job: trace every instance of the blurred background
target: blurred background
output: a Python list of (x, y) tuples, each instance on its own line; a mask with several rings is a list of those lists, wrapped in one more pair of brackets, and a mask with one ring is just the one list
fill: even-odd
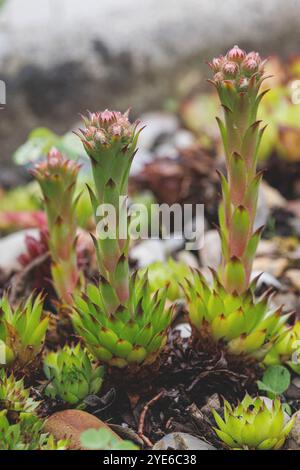
[[(6, 105), (1, 112), (0, 127), (0, 234), (5, 237), (0, 240), (0, 278), (4, 270), (2, 285), (20, 265), (16, 260), (25, 251), (24, 230), (44, 228), (45, 219), (37, 186), (32, 180), (28, 171), (33, 162), (44, 157), (53, 145), (72, 158), (80, 158), (85, 164), (79, 191), (90, 177), (88, 164), (79, 140), (71, 131), (80, 125), (79, 113), (102, 110), (107, 107), (124, 111), (130, 106), (132, 119), (139, 118), (147, 126), (141, 136), (138, 153), (132, 169), (130, 190), (132, 199), (147, 203), (205, 203), (206, 240), (204, 249), (199, 253), (187, 253), (179, 246), (168, 246), (160, 240), (143, 242), (133, 248), (131, 255), (133, 264), (143, 266), (157, 260), (165, 261), (170, 254), (190, 265), (215, 266), (219, 263), (218, 235), (215, 227), (219, 197), (219, 182), (215, 168), (225, 169), (215, 116), (221, 112), (214, 91), (205, 79), (211, 76), (206, 61), (225, 52), (235, 44), (250, 51), (258, 50), (262, 56), (269, 57), (268, 71), (273, 77), (264, 85), (273, 89), (263, 100), (259, 117), (269, 124), (260, 150), (260, 167), (267, 169), (260, 197), (256, 226), (265, 225), (264, 235), (258, 251), (254, 269), (267, 272), (264, 283), (278, 288), (278, 300), (299, 311), (300, 267), (300, 0), (162, 0), (25, 0), (1, 0), (0, 5), (0, 79), (6, 83)], [(84, 191), (78, 210), (79, 223), (83, 229), (91, 230), (91, 212), (88, 197)]]
[(262, 55), (278, 54), (285, 59), (299, 52), (300, 0), (226, 0), (142, 0), (25, 0), (2, 0), (0, 16), (0, 49), (1, 79), (7, 83), (7, 108), (1, 115), (0, 128), (1, 148), (0, 152), (1, 162), (10, 162), (14, 151), (26, 140), (29, 132), (36, 127), (48, 127), (53, 131), (60, 134), (66, 133), (76, 122), (78, 113), (108, 107), (124, 109), (131, 106), (135, 117), (146, 111), (161, 110), (173, 105), (196, 85), (205, 86), (205, 77), (200, 77), (203, 70), (208, 74), (203, 62), (212, 56), (222, 53), (230, 46), (237, 43), (240, 47), (259, 49)]

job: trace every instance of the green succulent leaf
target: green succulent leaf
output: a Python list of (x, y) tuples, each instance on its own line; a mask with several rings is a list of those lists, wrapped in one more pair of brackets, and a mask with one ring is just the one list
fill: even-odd
[(109, 429), (103, 428), (98, 430), (94, 429), (89, 429), (83, 432), (80, 437), (82, 446), (85, 448), (92, 450), (138, 450), (138, 447), (130, 441), (123, 441), (119, 439)]
[(290, 373), (286, 367), (279, 365), (275, 365), (267, 368), (263, 376), (262, 381), (258, 381), (257, 383), (260, 390), (268, 392), (272, 398), (283, 393), (287, 390), (290, 385), (291, 377)]

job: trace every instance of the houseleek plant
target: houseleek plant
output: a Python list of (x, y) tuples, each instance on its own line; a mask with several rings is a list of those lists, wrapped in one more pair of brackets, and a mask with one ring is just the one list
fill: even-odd
[(264, 359), (264, 363), (269, 366), (270, 365), (283, 364), (288, 366), (296, 373), (300, 375), (300, 323), (298, 320), (292, 325), (283, 325), (281, 334), (276, 341)]
[(13, 373), (9, 373), (2, 368), (0, 371), (0, 410), (6, 409), (9, 412), (15, 412), (19, 413), (21, 412), (32, 413), (39, 407), (39, 402), (33, 400), (30, 396), (30, 391), (24, 387), (23, 379), (18, 380), (15, 378)]
[(104, 372), (103, 367), (94, 367), (87, 352), (82, 348), (79, 342), (73, 349), (66, 345), (61, 351), (48, 353), (44, 360), (44, 371), (49, 382), (44, 393), (52, 398), (58, 398), (72, 405), (78, 405), (89, 395), (98, 393), (102, 385)]
[(78, 267), (76, 250), (77, 236), (76, 207), (79, 198), (74, 196), (76, 188), (77, 177), (80, 166), (75, 162), (66, 158), (56, 149), (52, 149), (47, 155), (47, 159), (37, 164), (32, 172), (39, 184), (42, 192), (47, 216), (49, 236), (48, 243), (52, 261), (51, 272), (54, 286), (58, 297), (61, 302), (65, 304), (72, 304), (72, 295), (79, 283), (80, 279), (80, 275)]
[(260, 87), (265, 78), (264, 69), (264, 62), (256, 52), (247, 53), (235, 45), (226, 55), (214, 59), (209, 64), (214, 73), (211, 83), (216, 87), (220, 101), (224, 111), (224, 121), (217, 119), (223, 141), (226, 160), (227, 176), (220, 174), (223, 198), (219, 209), (220, 234), (222, 249), (222, 263), (218, 272), (213, 274), (213, 283), (211, 287), (200, 274), (195, 274), (195, 280), (186, 288), (190, 319), (197, 335), (213, 338), (217, 342), (222, 341), (232, 354), (252, 356), (262, 359), (280, 334), (287, 317), (282, 315), (281, 309), (270, 309), (268, 305), (268, 294), (257, 300), (254, 295), (255, 281), (250, 283), (252, 264), (260, 237), (263, 228), (254, 231), (254, 223), (256, 212), (259, 186), (262, 176), (257, 170), (257, 158), (261, 139), (265, 129), (257, 119), (258, 107), (266, 91), (260, 92)]
[(31, 413), (21, 413), (17, 422), (10, 422), (8, 415), (7, 410), (0, 411), (0, 450), (66, 450), (68, 445), (68, 440), (62, 440), (56, 441), (53, 436), (43, 432), (44, 421)]
[[(99, 360), (119, 368), (153, 363), (167, 341), (167, 331), (171, 321), (171, 310), (165, 308), (167, 289), (161, 290), (152, 295), (146, 273), (129, 275), (128, 251), (129, 239), (128, 229), (129, 221), (126, 202), (129, 171), (136, 151), (138, 137), (141, 131), (138, 127), (138, 123), (131, 124), (127, 113), (106, 110), (104, 112), (90, 113), (84, 120), (84, 128), (78, 134), (91, 161), (95, 188), (89, 190), (99, 236), (94, 239), (99, 268), (99, 282), (96, 286), (91, 284), (87, 287), (85, 295), (74, 295), (76, 312), (73, 316), (73, 323), (77, 332), (83, 339), (87, 347)], [(113, 210), (110, 221), (101, 210)]]
[(24, 303), (21, 303), (15, 307), (11, 306), (6, 295), (0, 300), (0, 342), (4, 349), (3, 366), (16, 371), (25, 371), (30, 369), (38, 359), (42, 350), (49, 321), (48, 317), (43, 315), (43, 301), (40, 294), (34, 300), (32, 296)]
[(224, 403), (224, 419), (214, 410), (212, 410), (217, 426), (214, 430), (218, 436), (229, 448), (243, 450), (265, 450), (280, 449), (284, 444), (287, 437), (293, 426), (295, 419), (291, 418), (286, 422), (283, 408), (279, 398), (272, 401), (271, 406), (267, 406), (264, 400), (258, 397), (252, 398), (247, 394), (242, 401), (236, 407), (232, 407), (226, 400)]

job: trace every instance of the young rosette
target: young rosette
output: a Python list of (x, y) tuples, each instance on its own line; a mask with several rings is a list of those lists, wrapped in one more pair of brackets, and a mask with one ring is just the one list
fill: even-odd
[(271, 349), (265, 358), (264, 363), (268, 366), (272, 365), (281, 364), (287, 365), (296, 373), (300, 375), (300, 321), (295, 321), (294, 325), (283, 325), (281, 333), (277, 340), (273, 345)]
[(255, 280), (248, 290), (240, 294), (236, 292), (228, 292), (222, 285), (216, 273), (213, 271), (214, 281), (211, 287), (200, 273), (194, 269), (194, 276), (193, 283), (187, 281), (186, 295), (188, 304), (189, 317), (196, 336), (203, 340), (208, 339), (223, 345), (228, 353), (234, 355), (239, 355), (260, 360), (263, 359), (282, 332), (282, 326), (287, 320), (290, 314), (282, 315), (282, 308), (270, 309), (269, 304), (269, 294), (267, 293), (256, 299), (254, 295)]
[(17, 372), (22, 371), (23, 374), (29, 370), (34, 366), (42, 350), (49, 321), (49, 317), (43, 314), (43, 303), (42, 296), (38, 295), (34, 300), (31, 295), (25, 303), (21, 303), (15, 307), (11, 306), (6, 295), (0, 301), (0, 344), (1, 360), (2, 365)]
[(9, 418), (9, 414), (7, 410), (0, 411), (0, 450), (66, 450), (68, 445), (68, 440), (62, 440), (56, 441), (53, 436), (43, 432), (44, 422), (38, 417), (31, 413), (24, 412), (20, 414), (19, 419), (15, 422), (11, 422)]
[(184, 297), (183, 286), (186, 282), (186, 278), (189, 278), (192, 282), (192, 275), (190, 270), (188, 266), (182, 262), (176, 261), (170, 257), (166, 262), (158, 261), (154, 263), (147, 267), (147, 270), (150, 287), (153, 293), (160, 289), (165, 288), (168, 284), (168, 298), (170, 301), (174, 301)]
[(49, 233), (48, 242), (52, 262), (51, 269), (53, 283), (59, 299), (66, 304), (72, 304), (72, 294), (78, 286), (80, 279), (76, 252), (77, 236), (76, 206), (78, 202), (80, 195), (76, 198), (75, 193), (78, 174), (80, 167), (76, 162), (66, 158), (56, 149), (52, 149), (47, 156), (47, 160), (41, 162), (36, 165), (32, 173), (40, 185), (44, 200), (48, 223), (48, 229)]
[(102, 386), (104, 374), (104, 368), (100, 366), (96, 368), (92, 363), (88, 353), (78, 344), (74, 347), (65, 346), (61, 351), (55, 352), (51, 352), (44, 358), (44, 371), (49, 383), (45, 390), (45, 394), (53, 399), (58, 398), (72, 405), (79, 405), (89, 395), (94, 395), (98, 393)]
[[(75, 304), (76, 312), (73, 317), (73, 323), (76, 330), (85, 342), (86, 346), (93, 355), (101, 361), (115, 367), (122, 368), (129, 366), (149, 365), (154, 363), (167, 341), (168, 330), (172, 316), (172, 309), (165, 306), (168, 294), (166, 288), (152, 294), (146, 274), (141, 276), (137, 272), (130, 277), (129, 298), (126, 303), (120, 305), (112, 312), (108, 311), (103, 299), (111, 297), (114, 304), (116, 298), (116, 294), (113, 288), (103, 279), (98, 287), (90, 284), (85, 295), (81, 296), (75, 296)], [(102, 295), (105, 289), (105, 296)]]
[(23, 379), (18, 380), (14, 377), (13, 373), (9, 374), (4, 369), (0, 369), (0, 410), (5, 409), (9, 410), (10, 413), (15, 412), (19, 413), (22, 412), (31, 413), (35, 411), (39, 405), (39, 403), (31, 398), (29, 390), (24, 387)]
[(226, 401), (224, 401), (224, 415), (223, 419), (215, 410), (211, 410), (218, 428), (214, 428), (217, 435), (229, 448), (241, 450), (271, 450), (280, 449), (284, 444), (286, 439), (294, 424), (294, 417), (286, 421), (282, 405), (279, 399), (275, 399), (270, 406), (266, 404), (264, 400), (258, 397), (252, 398), (247, 394), (242, 401), (234, 408)]

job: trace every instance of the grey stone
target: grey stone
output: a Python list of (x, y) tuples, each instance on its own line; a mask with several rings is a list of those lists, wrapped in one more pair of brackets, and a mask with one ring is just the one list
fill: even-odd
[(174, 327), (174, 331), (178, 331), (180, 334), (181, 338), (188, 338), (190, 337), (192, 332), (191, 327), (192, 326), (188, 323), (180, 323)]
[(0, 267), (1, 271), (7, 274), (20, 269), (20, 265), (18, 261), (18, 257), (26, 250), (25, 237), (28, 235), (38, 238), (39, 232), (37, 229), (29, 229), (27, 230), (22, 230), (6, 236), (0, 239)]
[(199, 252), (202, 265), (216, 269), (220, 265), (221, 259), (221, 244), (219, 234), (217, 230), (210, 230), (205, 233), (204, 245)]
[(251, 279), (253, 279), (259, 275), (260, 275), (260, 277), (257, 282), (257, 287), (262, 287), (260, 286), (265, 285), (269, 287), (274, 287), (279, 290), (282, 288), (282, 284), (271, 274), (267, 272), (263, 272), (260, 270), (253, 270), (251, 277)]
[(153, 450), (165, 450), (169, 449), (176, 450), (216, 450), (216, 448), (202, 440), (191, 435), (186, 433), (174, 432), (165, 436), (153, 446)]
[(139, 148), (149, 150), (153, 149), (157, 143), (162, 140), (170, 139), (175, 133), (179, 127), (179, 123), (177, 117), (173, 114), (165, 112), (151, 112), (143, 114), (138, 118), (142, 124), (146, 126), (140, 136), (139, 141)]
[(294, 414), (295, 418), (295, 422), (293, 427), (290, 433), (285, 446), (287, 449), (296, 450), (300, 450), (300, 410), (299, 410)]
[(136, 245), (131, 249), (130, 254), (130, 259), (136, 263), (138, 268), (142, 268), (147, 266), (157, 261), (162, 261), (162, 262), (166, 261), (167, 257), (166, 249), (165, 244), (162, 240), (143, 240), (142, 242)]

